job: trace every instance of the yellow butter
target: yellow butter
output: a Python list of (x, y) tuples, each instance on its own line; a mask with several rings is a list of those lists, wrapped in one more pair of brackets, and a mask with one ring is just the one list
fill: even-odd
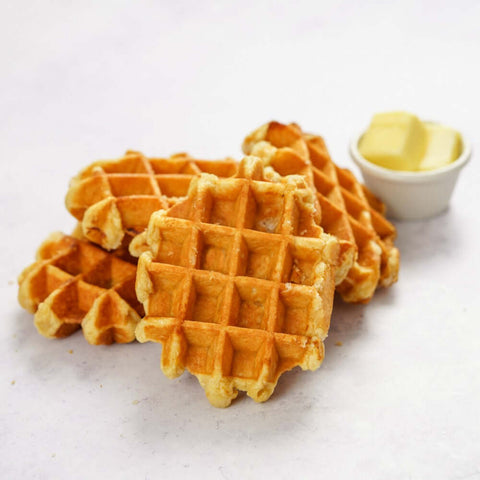
[(442, 167), (447, 165), (455, 160), (460, 156), (462, 148), (462, 142), (460, 134), (451, 128), (435, 124), (426, 124), (427, 134), (428, 138), (427, 147), (425, 154), (419, 165), (419, 170), (430, 170)]
[(371, 162), (383, 167), (395, 170), (417, 170), (421, 160), (424, 156), (427, 149), (428, 136), (426, 127), (415, 115), (404, 112), (391, 112), (375, 114), (367, 131), (360, 140), (359, 150), (363, 157)]

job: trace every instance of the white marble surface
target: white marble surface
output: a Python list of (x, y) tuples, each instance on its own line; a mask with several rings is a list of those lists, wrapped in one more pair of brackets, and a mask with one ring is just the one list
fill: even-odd
[[(477, 1), (335, 2), (92, 2), (30, 2), (9, 0), (0, 5), (0, 130), (2, 146), (0, 283), (1, 313), (0, 477), (8, 479), (201, 478), (476, 479), (480, 479), (480, 377), (479, 198), (478, 127), (479, 97), (480, 5)], [(159, 368), (160, 346), (153, 344), (104, 347), (88, 346), (80, 333), (61, 341), (48, 341), (36, 333), (30, 315), (21, 310), (16, 301), (18, 273), (31, 262), (37, 245), (53, 230), (69, 231), (75, 225), (62, 204), (70, 177), (92, 160), (117, 156), (130, 147), (154, 156), (182, 150), (204, 157), (240, 156), (239, 146), (245, 133), (267, 120), (296, 121), (306, 129), (324, 134), (336, 162), (354, 168), (347, 154), (348, 141), (376, 111), (400, 108), (410, 110), (423, 117), (447, 122), (463, 131), (473, 141), (474, 157), (460, 177), (449, 211), (429, 221), (397, 223), (402, 262), (399, 284), (378, 293), (368, 306), (352, 306), (336, 302), (324, 365), (315, 372), (292, 371), (282, 377), (272, 399), (260, 406), (243, 396), (225, 411), (211, 408), (196, 380), (187, 374), (174, 381), (166, 380)]]

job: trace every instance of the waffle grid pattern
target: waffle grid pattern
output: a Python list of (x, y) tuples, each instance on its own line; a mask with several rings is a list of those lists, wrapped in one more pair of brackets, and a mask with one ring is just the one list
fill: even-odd
[(354, 242), (357, 246), (357, 257), (345, 280), (336, 288), (345, 300), (354, 302), (368, 301), (373, 295), (381, 277), (381, 261), (382, 251), (377, 234), (372, 223), (371, 209), (364, 194), (364, 190), (359, 182), (355, 178), (352, 173), (333, 164), (329, 156), (323, 141), (320, 137), (308, 136), (306, 139), (310, 154), (315, 187), (317, 190), (319, 199), (328, 197), (330, 189), (337, 189), (340, 194), (335, 203), (346, 211), (347, 219)]
[(317, 201), (320, 205), (321, 217), (318, 222), (326, 232), (336, 236), (340, 239), (343, 253), (343, 266), (337, 273), (337, 289), (346, 302), (368, 302), (373, 295), (377, 285), (388, 286), (395, 282), (398, 274), (399, 254), (393, 243), (396, 233), (394, 226), (383, 217), (384, 207), (348, 170), (337, 167), (330, 158), (322, 137), (303, 134), (297, 125), (284, 125), (272, 122), (252, 133), (244, 142), (244, 152), (257, 155), (281, 177), (294, 173), (303, 175), (316, 192)]
[(162, 368), (167, 376), (174, 377), (182, 373), (185, 368), (198, 377), (210, 401), (216, 406), (227, 406), (241, 389), (259, 402), (269, 398), (281, 373), (298, 365), (305, 369), (317, 369), (323, 358), (323, 339), (327, 336), (334, 286), (333, 279), (338, 243), (310, 221), (312, 210), (307, 211), (297, 189), (289, 185), (234, 179), (219, 181), (212, 185), (211, 180), (202, 176), (198, 182), (194, 204), (186, 211), (185, 219), (171, 218), (161, 211), (153, 215), (148, 231), (152, 251), (140, 257), (136, 293), (144, 303), (147, 316), (139, 325), (137, 336), (141, 341), (150, 340), (163, 342)]
[(143, 313), (143, 308), (136, 298), (135, 289), (136, 266), (122, 260), (87, 242), (59, 233), (54, 233), (42, 244), (37, 253), (37, 261), (25, 270), (20, 277), (19, 301), (24, 308), (35, 314), (35, 324), (39, 332), (49, 338), (61, 338), (67, 336), (82, 327), (85, 338), (92, 344), (109, 344), (114, 342), (125, 343), (133, 341), (135, 328)]
[(228, 158), (222, 161), (196, 160), (185, 154), (178, 154), (168, 158), (148, 158), (137, 152), (128, 152), (122, 159), (95, 162), (84, 170), (72, 180), (66, 199), (67, 209), (82, 223), (85, 237), (109, 250), (118, 248), (125, 234), (133, 236), (141, 232), (146, 228), (151, 214), (155, 211), (166, 208), (186, 195), (192, 178), (203, 172), (215, 174), (224, 177), (233, 175), (236, 171), (236, 163)]

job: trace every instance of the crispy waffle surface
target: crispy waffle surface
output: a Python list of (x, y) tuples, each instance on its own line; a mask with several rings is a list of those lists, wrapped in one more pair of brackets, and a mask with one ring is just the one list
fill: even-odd
[(173, 378), (182, 374), (185, 369), (197, 377), (212, 405), (219, 407), (227, 407), (241, 389), (257, 402), (266, 401), (271, 395), (281, 374), (297, 366), (310, 371), (318, 368), (324, 357), (323, 341), (328, 331), (333, 301), (335, 271), (339, 258), (339, 244), (336, 237), (327, 234), (314, 222), (315, 208), (313, 196), (302, 177), (297, 177), (288, 183), (273, 183), (264, 181), (262, 163), (254, 157), (246, 157), (241, 163), (236, 177), (224, 179), (204, 173), (193, 180), (186, 199), (168, 210), (153, 213), (147, 231), (136, 238), (130, 248), (143, 251), (139, 260), (136, 286), (137, 296), (144, 306), (146, 315), (137, 326), (136, 335), (139, 342), (154, 341), (162, 344), (161, 368), (167, 377)]
[(92, 344), (128, 343), (135, 340), (135, 327), (144, 314), (143, 307), (137, 300), (135, 291), (136, 266), (82, 239), (56, 232), (50, 235), (39, 248), (37, 252), (37, 261), (25, 269), (19, 277), (19, 302), (23, 308), (35, 314), (34, 322), (39, 333), (48, 338), (62, 338), (70, 335), (81, 327), (87, 341)]
[(304, 176), (308, 184), (316, 194), (316, 200), (320, 206), (321, 217), (317, 220), (325, 231), (339, 238), (342, 250), (342, 266), (337, 273), (337, 290), (346, 302), (355, 303), (368, 303), (379, 285), (386, 287), (397, 281), (400, 261), (399, 250), (393, 245), (397, 230), (385, 217), (385, 207), (365, 186), (359, 183), (350, 171), (338, 167), (331, 159), (322, 137), (303, 133), (296, 124), (284, 125), (277, 122), (270, 122), (257, 129), (246, 138), (243, 144), (244, 153), (259, 156), (267, 167), (270, 180), (283, 181), (289, 175), (296, 174)]
[[(119, 247), (115, 249), (110, 251), (103, 249), (102, 250), (106, 251), (112, 255), (136, 266), (138, 262), (138, 256), (132, 256), (129, 251), (131, 236), (125, 235)], [(86, 242), (91, 243), (85, 236), (83, 232), (83, 228), (81, 222), (78, 222), (71, 234), (71, 236), (75, 238)]]
[(238, 164), (232, 159), (216, 160), (197, 160), (184, 153), (174, 155), (168, 158), (148, 158), (138, 152), (128, 151), (124, 157), (114, 160), (105, 160), (95, 162), (83, 170), (71, 180), (65, 203), (71, 214), (81, 222), (84, 237), (108, 250), (115, 250), (127, 241), (147, 227), (150, 216), (154, 211), (167, 208), (186, 195), (191, 179), (202, 172), (214, 174), (221, 177), (228, 177), (234, 175)]

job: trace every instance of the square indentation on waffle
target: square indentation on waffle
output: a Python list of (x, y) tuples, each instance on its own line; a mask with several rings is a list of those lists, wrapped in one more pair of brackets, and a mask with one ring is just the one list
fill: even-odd
[(317, 296), (312, 294), (312, 290), (304, 287), (288, 283), (280, 289), (279, 302), (279, 313), (278, 318), (281, 325), (280, 329), (283, 333), (295, 335), (312, 336), (317, 328), (323, 331), (322, 335), (326, 336), (329, 326), (329, 322), (327, 317), (320, 317), (319, 324), (315, 325), (311, 322), (310, 315), (314, 312), (323, 308), (324, 305), (316, 304), (321, 301)]
[(285, 277), (284, 270), (289, 268), (288, 259), (283, 260), (286, 256), (286, 251), (288, 244), (283, 238), (249, 230), (243, 232), (239, 255), (240, 261), (238, 274), (261, 279), (281, 281)]
[(284, 224), (285, 198), (282, 190), (281, 185), (262, 182), (252, 184), (250, 192), (249, 200), (251, 199), (250, 203), (253, 207), (251, 211), (253, 215), (249, 215), (249, 221), (245, 227), (258, 231), (270, 233), (280, 233)]
[(235, 237), (234, 232), (229, 229), (212, 227), (205, 226), (198, 234), (198, 239), (196, 255), (197, 259), (196, 265), (198, 269), (228, 274), (231, 269), (231, 264), (234, 259)]
[(155, 257), (158, 262), (174, 265), (188, 266), (191, 258), (188, 254), (191, 242), (191, 237), (194, 233), (191, 228), (189, 222), (170, 222), (166, 221), (163, 226), (155, 231), (156, 235), (154, 246), (152, 250)]
[(275, 296), (276, 292), (271, 283), (259, 281), (252, 283), (250, 278), (246, 277), (236, 277), (231, 288), (232, 295), (230, 305), (231, 305), (230, 320), (231, 324), (239, 327), (246, 328), (264, 330), (268, 330), (271, 296)]
[(195, 271), (192, 277), (191, 288), (188, 297), (185, 318), (192, 321), (208, 323), (221, 323), (224, 315), (225, 306), (227, 301), (227, 284), (221, 275), (211, 275), (210, 273)]
[(199, 209), (200, 216), (197, 216), (202, 222), (217, 225), (221, 225), (231, 227), (237, 226), (237, 223), (242, 220), (240, 209), (242, 205), (244, 185), (237, 180), (232, 179), (229, 182), (213, 187), (209, 185), (202, 191), (203, 195), (199, 197), (199, 201), (196, 206), (201, 205), (204, 207)]
[[(334, 274), (339, 251), (337, 239), (324, 233), (313, 220), (312, 196), (304, 185), (305, 192), (299, 192), (298, 185), (278, 184), (247, 178), (219, 179), (211, 175), (202, 175), (192, 183), (187, 199), (166, 212), (153, 213), (145, 238), (150, 249), (140, 257), (137, 276), (137, 296), (144, 304), (146, 315), (137, 328), (137, 338), (141, 341), (163, 342), (162, 369), (169, 377), (178, 376), (186, 368), (199, 379), (211, 403), (217, 406), (227, 406), (241, 389), (259, 402), (269, 398), (281, 373), (295, 366), (311, 369), (318, 367), (323, 357), (323, 340), (327, 334), (334, 292)], [(165, 238), (170, 235), (176, 239), (168, 243), (169, 256), (164, 252)], [(249, 157), (242, 162), (257, 162)]]
[(185, 291), (188, 285), (186, 285), (187, 279), (182, 270), (174, 267), (161, 264), (154, 264), (151, 277), (151, 288), (153, 293), (148, 297), (148, 309), (157, 312), (159, 317), (175, 317), (184, 314), (185, 307), (184, 304)]
[(86, 339), (93, 344), (107, 344), (115, 341), (123, 343), (133, 341), (135, 327), (143, 313), (143, 308), (136, 298), (135, 289), (136, 266), (100, 249), (90, 243), (59, 233), (51, 235), (39, 248), (37, 256), (38, 260), (24, 271), (19, 278), (19, 301), (23, 307), (35, 314), (35, 325), (40, 333), (49, 338), (58, 338), (65, 337), (81, 327)]

